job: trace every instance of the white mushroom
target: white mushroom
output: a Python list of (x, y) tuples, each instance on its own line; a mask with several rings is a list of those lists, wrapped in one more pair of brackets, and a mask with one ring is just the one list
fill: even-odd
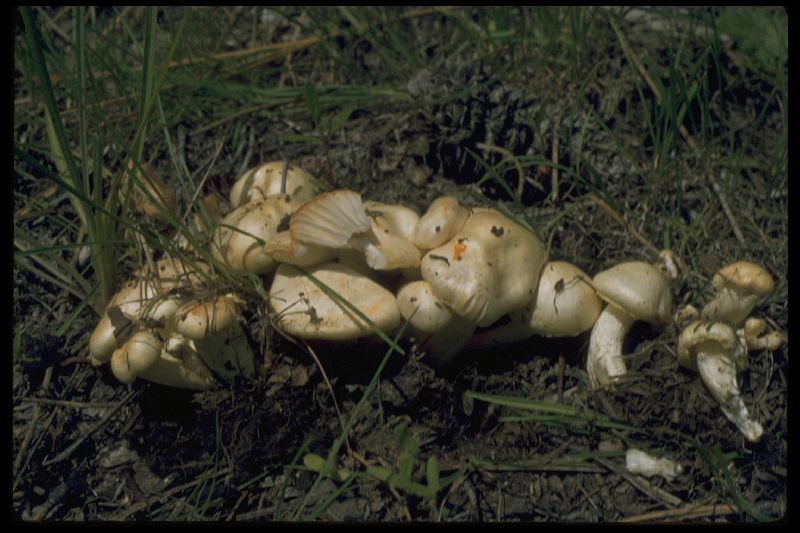
[(495, 210), (475, 210), (463, 227), (450, 241), (425, 253), (420, 265), (422, 278), (431, 285), (436, 296), (458, 315), (482, 327), (489, 326), (506, 313), (519, 309), (534, 298), (540, 272), (546, 260), (546, 251), (540, 240), (528, 230)]
[(678, 361), (682, 366), (698, 372), (706, 386), (720, 406), (726, 417), (734, 423), (749, 441), (755, 442), (760, 439), (764, 431), (762, 425), (753, 419), (743, 401), (738, 384), (736, 374), (747, 365), (747, 352), (733, 328), (725, 323), (700, 320), (691, 324), (684, 329), (678, 341)]
[(138, 377), (154, 383), (172, 387), (202, 390), (214, 387), (214, 378), (200, 359), (191, 345), (186, 343), (178, 345), (172, 343), (173, 354), (165, 349), (160, 339), (151, 332), (142, 330), (132, 335), (125, 345), (115, 351), (111, 359), (111, 369), (116, 378), (124, 383), (130, 383)]
[[(287, 264), (283, 264), (278, 267), (269, 292), (269, 305), (276, 314), (276, 324), (281, 330), (290, 335), (306, 339), (337, 340), (348, 340), (371, 335), (375, 332), (372, 327), (338, 298), (330, 295), (297, 267)], [(306, 271), (361, 312), (380, 330), (386, 332), (396, 329), (400, 325), (401, 319), (396, 297), (385, 288), (343, 264), (329, 262), (311, 267)]]
[(668, 323), (672, 314), (672, 298), (667, 278), (655, 267), (645, 262), (625, 262), (617, 265), (596, 275), (593, 280), (593, 284), (599, 296), (608, 303), (596, 322), (591, 335), (587, 364), (587, 370), (593, 387), (600, 387), (612, 384), (621, 376), (627, 373), (626, 365), (622, 354), (624, 338), (634, 322), (640, 320), (662, 326)]
[(282, 229), (281, 224), (287, 224), (290, 216), (298, 205), (284, 196), (266, 198), (240, 206), (223, 218), (215, 232), (212, 244), (212, 255), (219, 260), (226, 262), (234, 270), (264, 274), (271, 273), (277, 266), (276, 262), (264, 249), (264, 243), (269, 241)]
[[(285, 166), (284, 161), (272, 161), (247, 170), (234, 184), (230, 193), (231, 204), (236, 207), (273, 196), (289, 195), (293, 201), (301, 203), (310, 199), (321, 191), (318, 181), (309, 173), (298, 166), (289, 164)], [(286, 169), (285, 182), (283, 182), (284, 167)]]
[(460, 203), (456, 198), (445, 196), (436, 199), (432, 202), (427, 211), (419, 220), (414, 229), (410, 239), (413, 244), (423, 251), (441, 246), (456, 235), (463, 227), (472, 210)]
[(420, 348), (426, 352), (425, 361), (434, 366), (445, 366), (466, 345), (475, 329), (475, 324), (456, 315), (442, 302), (434, 294), (430, 285), (424, 279), (405, 283), (396, 294), (401, 316), (409, 322), (407, 335), (416, 339)]
[(602, 302), (597, 296), (589, 276), (577, 267), (565, 261), (553, 261), (545, 264), (540, 277), (535, 299), (527, 303), (522, 309), (509, 313), (509, 322), (488, 330), (477, 333), (470, 343), (470, 347), (478, 349), (490, 348), (497, 345), (513, 343), (537, 335), (548, 337), (573, 337), (591, 329), (602, 311)]
[(389, 206), (383, 203), (383, 211), (373, 210), (367, 211), (359, 194), (348, 190), (336, 190), (320, 195), (298, 208), (289, 221), (288, 231), (277, 234), (264, 248), (264, 252), (279, 261), (301, 266), (310, 266), (337, 256), (343, 257), (348, 264), (358, 260), (361, 255), (369, 267), (376, 270), (393, 270), (418, 267), (421, 253), (401, 233), (408, 233), (408, 212), (390, 213), (390, 207), (408, 210), (399, 206)]
[(207, 300), (197, 300), (186, 303), (175, 314), (175, 334), (181, 335), (192, 341), (194, 350), (210, 369), (225, 381), (233, 381), (238, 377), (251, 377), (255, 372), (254, 357), (241, 326), (238, 321), (240, 300), (233, 294), (228, 294)]
[(712, 283), (716, 293), (716, 297), (704, 307), (701, 313), (702, 318), (708, 320), (720, 320), (735, 326), (741, 323), (747, 318), (754, 307), (762, 303), (774, 288), (774, 282), (768, 272), (758, 265), (747, 261), (738, 261), (720, 269), (713, 277)]

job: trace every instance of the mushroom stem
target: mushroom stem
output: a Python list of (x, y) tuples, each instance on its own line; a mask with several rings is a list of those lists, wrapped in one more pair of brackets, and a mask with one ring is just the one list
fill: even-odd
[(622, 354), (624, 338), (635, 320), (629, 314), (612, 304), (608, 304), (598, 318), (592, 330), (588, 354), (587, 369), (592, 385), (596, 388), (606, 386), (615, 382), (617, 377), (625, 374), (627, 370)]
[(697, 352), (697, 366), (702, 379), (715, 399), (720, 404), (722, 411), (728, 419), (734, 423), (750, 442), (757, 442), (765, 431), (759, 422), (753, 420), (741, 396), (736, 377), (736, 367), (734, 362), (719, 344), (709, 342)]

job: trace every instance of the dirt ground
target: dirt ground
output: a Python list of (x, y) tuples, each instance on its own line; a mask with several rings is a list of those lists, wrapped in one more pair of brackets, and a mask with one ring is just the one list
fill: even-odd
[[(387, 347), (377, 342), (318, 348), (317, 352), (334, 389), (330, 391), (311, 355), (269, 329), (264, 302), (248, 301), (244, 311), (251, 342), (266, 362), (254, 380), (195, 394), (140, 381), (121, 386), (106, 367), (95, 368), (86, 363), (88, 339), (98, 318), (85, 307), (69, 330), (57, 336), (50, 314), (67, 318), (81, 302), (31, 273), (14, 267), (14, 321), (25, 330), (19, 348), (26, 361), (13, 364), (13, 516), (24, 521), (289, 520), (307, 495), (308, 511), (330, 498), (318, 519), (328, 521), (604, 522), (637, 519), (736, 522), (755, 520), (741, 505), (773, 518), (786, 516), (788, 491), (787, 347), (754, 354), (739, 378), (745, 401), (767, 432), (758, 444), (748, 444), (725, 417), (696, 374), (679, 367), (675, 355), (678, 325), (661, 330), (637, 323), (625, 343), (631, 378), (610, 390), (592, 391), (585, 370), (588, 333), (572, 340), (533, 338), (492, 353), (466, 354), (445, 368), (431, 368), (409, 340), (402, 343), (408, 355), (393, 355), (348, 440), (353, 454), (342, 448), (338, 466), (350, 470), (353, 480), (326, 479), (315, 485), (315, 472), (295, 467), (309, 451), (325, 457), (343, 429), (331, 395), (346, 416), (361, 398)], [(450, 194), (473, 206), (492, 200), (541, 228), (552, 224), (551, 258), (568, 260), (592, 275), (622, 260), (655, 261), (653, 255), (606, 210), (586, 199), (596, 178), (628, 222), (658, 246), (671, 218), (703, 217), (706, 230), (685, 250), (688, 267), (673, 292), (676, 309), (690, 302), (700, 307), (711, 296), (710, 279), (717, 267), (742, 258), (762, 262), (776, 280), (776, 292), (756, 311), (775, 328), (788, 332), (788, 230), (786, 182), (770, 192), (756, 170), (745, 169), (740, 188), (726, 194), (736, 216), (757, 219), (745, 231), (758, 242), (743, 254), (697, 161), (683, 161), (670, 179), (643, 180), (633, 173), (607, 128), (621, 108), (640, 97), (631, 86), (612, 83), (631, 75), (629, 66), (620, 55), (606, 62), (598, 83), (585, 97), (595, 105), (594, 116), (565, 105), (553, 94), (531, 92), (529, 84), (493, 81), (493, 65), (446, 61), (438, 71), (421, 70), (408, 81), (407, 90), (425, 105), (414, 111), (360, 112), (346, 123), (346, 140), (312, 153), (308, 146), (279, 143), (293, 125), (242, 118), (238, 125), (254, 135), (250, 159), (241, 161), (242, 149), (224, 145), (207, 186), (225, 196), (241, 168), (285, 157), (334, 186), (358, 190), (364, 198), (405, 204), (423, 213), (434, 198)], [(485, 141), (518, 155), (537, 154), (552, 158), (554, 131), (559, 140), (558, 161), (567, 167), (578, 152), (598, 172), (592, 179), (561, 179), (556, 200), (550, 199), (552, 170), (544, 166), (526, 168), (529, 182), (518, 205), (493, 181), (474, 185), (486, 173), (474, 153), (497, 165), (505, 155), (479, 149)], [(455, 478), (432, 499), (394, 488), (368, 475), (359, 458), (395, 469), (400, 454), (394, 430), (404, 423), (420, 443), (412, 478), (424, 481), (426, 459), (436, 456), (442, 480), (453, 473)], [(636, 431), (586, 425), (503, 421), (516, 411), (470, 398), (468, 391), (563, 403), (641, 429)], [(633, 476), (625, 471), (622, 452), (633, 445), (677, 460), (684, 470), (674, 481)], [(203, 164), (221, 138), (232, 138), (231, 122), (197, 134), (188, 124), (185, 157), (191, 169)], [(620, 120), (613, 129), (635, 154), (644, 151), (644, 132)], [(768, 118), (754, 150), (775, 141), (775, 119)], [(473, 86), (467, 95), (442, 105), (433, 96)], [(516, 168), (507, 164), (500, 176), (516, 187)], [(521, 117), (544, 116), (537, 129)], [(764, 95), (754, 94), (751, 109), (758, 109)], [(775, 210), (776, 217), (759, 217), (765, 208)], [(46, 234), (33, 218), (26, 225)], [(697, 514), (676, 512), (697, 505)]]

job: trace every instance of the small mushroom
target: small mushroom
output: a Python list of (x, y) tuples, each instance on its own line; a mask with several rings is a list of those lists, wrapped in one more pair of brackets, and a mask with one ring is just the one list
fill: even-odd
[(445, 366), (468, 343), (475, 329), (475, 324), (456, 315), (440, 300), (434, 294), (430, 285), (424, 279), (405, 283), (397, 292), (397, 300), (402, 318), (409, 321), (407, 335), (416, 339), (420, 348), (427, 353), (425, 360), (433, 366)]
[[(128, 159), (120, 181), (120, 185), (123, 196), (132, 190), (131, 201), (133, 210), (145, 216), (165, 223), (170, 219), (166, 213), (175, 213), (177, 206), (176, 196), (171, 189), (157, 177), (154, 169), (144, 161), (135, 166), (132, 159)], [(129, 183), (132, 172), (136, 177), (135, 183)]]
[(481, 349), (503, 344), (510, 344), (537, 335), (548, 337), (574, 337), (592, 328), (602, 310), (602, 303), (595, 291), (589, 276), (577, 267), (565, 261), (553, 261), (545, 264), (539, 280), (536, 298), (519, 310), (509, 313), (510, 321), (495, 328), (480, 332), (469, 342), (471, 347)]
[(238, 377), (250, 377), (255, 373), (254, 356), (241, 326), (238, 321), (240, 300), (233, 293), (214, 298), (197, 300), (184, 304), (176, 313), (174, 335), (182, 336), (191, 341), (193, 349), (202, 360), (214, 373), (227, 382), (232, 382)]
[(471, 209), (461, 204), (455, 197), (443, 196), (433, 201), (427, 211), (419, 220), (414, 229), (410, 239), (413, 244), (423, 251), (441, 246), (461, 231), (467, 219), (471, 213)]
[(119, 381), (125, 384), (131, 383), (146, 370), (153, 366), (160, 358), (164, 342), (151, 330), (141, 330), (133, 334), (128, 340), (123, 347), (115, 351), (110, 362), (111, 371)]
[[(232, 206), (237, 207), (266, 198), (275, 196), (288, 195), (295, 201), (301, 203), (311, 199), (321, 191), (318, 181), (311, 174), (299, 167), (291, 164), (285, 165), (283, 161), (272, 161), (247, 170), (234, 184), (230, 193), (230, 201)], [(284, 167), (286, 169), (285, 182), (283, 182)]]
[(747, 365), (747, 352), (733, 328), (725, 323), (699, 320), (686, 327), (679, 338), (677, 355), (679, 364), (699, 373), (706, 386), (720, 406), (725, 416), (735, 424), (748, 441), (757, 442), (764, 433), (762, 425), (753, 419), (743, 401), (738, 384), (736, 374)]
[(737, 334), (745, 346), (748, 352), (766, 349), (773, 350), (777, 350), (784, 342), (783, 335), (778, 331), (773, 331), (765, 335), (766, 323), (765, 319), (751, 317), (747, 319), (743, 328), (737, 330)]
[[(298, 338), (328, 340), (350, 340), (374, 334), (372, 327), (340, 300), (330, 295), (296, 266), (283, 264), (278, 267), (269, 292), (269, 305), (276, 314), (276, 324), (284, 332)], [(400, 324), (400, 313), (395, 296), (385, 288), (345, 265), (328, 262), (308, 268), (308, 273), (363, 313), (376, 327), (385, 332), (396, 329)]]
[(195, 340), (202, 339), (210, 335), (216, 334), (228, 328), (239, 316), (238, 308), (239, 300), (234, 294), (227, 294), (216, 298), (190, 301), (180, 307), (175, 314), (175, 330), (190, 339)]
[(545, 263), (547, 253), (541, 241), (527, 229), (492, 209), (475, 210), (458, 233), (442, 246), (430, 250), (423, 256), (420, 266), (422, 278), (430, 284), (436, 296), (456, 314), (482, 327), (489, 326), (506, 313), (519, 309), (534, 298), (541, 269)]
[(593, 387), (600, 387), (612, 384), (627, 371), (622, 352), (624, 339), (632, 324), (638, 320), (661, 326), (668, 324), (672, 314), (672, 298), (668, 281), (664, 275), (654, 266), (644, 262), (633, 261), (619, 264), (596, 275), (593, 280), (593, 284), (598, 294), (607, 304), (597, 320), (591, 334), (587, 363), (587, 370)]
[(774, 282), (768, 272), (760, 266), (747, 261), (738, 261), (720, 269), (713, 277), (712, 282), (716, 295), (702, 310), (701, 315), (703, 319), (711, 321), (723, 321), (735, 326), (744, 321), (750, 314), (753, 308), (762, 303), (774, 288)]
[(215, 232), (212, 244), (212, 255), (219, 260), (226, 262), (233, 270), (264, 274), (271, 273), (277, 266), (275, 259), (264, 251), (264, 243), (270, 241), (287, 221), (297, 205), (284, 196), (273, 196), (242, 205), (224, 217)]
[(116, 378), (123, 383), (131, 383), (137, 378), (166, 386), (196, 390), (205, 390), (214, 386), (214, 378), (195, 352), (191, 344), (183, 343), (179, 345), (172, 343), (173, 354), (163, 348), (163, 342), (152, 332), (143, 330), (132, 335), (125, 345), (115, 351), (111, 359), (111, 369)]

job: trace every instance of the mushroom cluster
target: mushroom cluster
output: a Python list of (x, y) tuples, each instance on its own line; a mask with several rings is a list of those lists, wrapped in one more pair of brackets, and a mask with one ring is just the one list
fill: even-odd
[(724, 415), (735, 424), (749, 442), (758, 442), (764, 434), (763, 426), (754, 418), (745, 404), (738, 385), (737, 373), (747, 368), (749, 352), (765, 349), (775, 350), (783, 344), (783, 337), (780, 332), (773, 331), (765, 335), (766, 323), (763, 319), (749, 316), (753, 309), (765, 301), (774, 288), (774, 283), (769, 273), (763, 267), (748, 261), (737, 261), (722, 268), (712, 277), (712, 285), (716, 296), (703, 307), (698, 320), (696, 308), (691, 307), (681, 313), (682, 320), (693, 320), (683, 330), (678, 341), (677, 357), (680, 365), (698, 373), (714, 399), (718, 402)]
[[(217, 222), (209, 241), (215, 266), (167, 258), (157, 262), (154, 273), (145, 267), (112, 298), (89, 342), (92, 363), (110, 363), (113, 374), (125, 384), (140, 378), (167, 385), (199, 389), (254, 373), (253, 356), (238, 317), (242, 300), (234, 294), (210, 295), (203, 283), (217, 267), (259, 275), (268, 286), (268, 305), (276, 327), (284, 334), (314, 342), (342, 342), (396, 332), (407, 321), (406, 334), (421, 348), (431, 365), (444, 365), (465, 349), (481, 350), (533, 337), (573, 337), (591, 330), (586, 370), (593, 387), (612, 387), (627, 373), (622, 344), (633, 322), (642, 321), (664, 328), (674, 319), (670, 281), (677, 278), (677, 265), (669, 250), (662, 251), (658, 265), (639, 261), (622, 262), (592, 276), (566, 261), (549, 260), (547, 248), (531, 230), (493, 208), (466, 206), (453, 197), (439, 197), (421, 216), (412, 208), (361, 199), (359, 192), (343, 189), (324, 192), (315, 177), (300, 168), (277, 160), (249, 170), (236, 181), (229, 196), (231, 211), (224, 216), (216, 205)], [(679, 364), (698, 371), (724, 412), (750, 440), (759, 440), (764, 428), (751, 418), (738, 390), (736, 372), (746, 365), (748, 350), (779, 347), (783, 339), (778, 332), (763, 335), (767, 323), (748, 315), (773, 289), (772, 279), (763, 269), (745, 261), (724, 267), (712, 280), (716, 295), (681, 335), (678, 348)]]
[(165, 385), (199, 390), (211, 387), (215, 382), (215, 375), (224, 380), (233, 380), (238, 376), (248, 377), (254, 374), (253, 355), (238, 319), (238, 303), (235, 295), (224, 295), (213, 298), (197, 298), (196, 294), (202, 294), (208, 267), (199, 262), (189, 265), (179, 259), (165, 258), (156, 262), (154, 268), (144, 267), (112, 297), (91, 336), (89, 346), (90, 362), (95, 365), (109, 363), (113, 374), (121, 383), (132, 383), (137, 377)]

